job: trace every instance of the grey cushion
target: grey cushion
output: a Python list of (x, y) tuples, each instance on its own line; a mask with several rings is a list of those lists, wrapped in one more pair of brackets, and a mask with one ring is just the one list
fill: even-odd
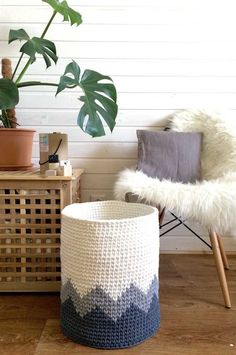
[(177, 181), (185, 183), (190, 182), (196, 182), (196, 180), (200, 180), (201, 172), (201, 164), (200, 160), (201, 156), (201, 149), (202, 133), (191, 133), (167, 131), (157, 131), (137, 130), (138, 144), (138, 164), (137, 169), (142, 171), (150, 177), (158, 177), (160, 180), (165, 179), (170, 179), (173, 181)]

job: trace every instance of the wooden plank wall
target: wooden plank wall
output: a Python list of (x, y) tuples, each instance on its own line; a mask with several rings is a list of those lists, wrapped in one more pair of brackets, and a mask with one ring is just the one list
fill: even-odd
[[(72, 0), (68, 3), (83, 14), (83, 25), (76, 28), (61, 22), (60, 16), (56, 17), (54, 24), (48, 33), (48, 38), (55, 41), (60, 59), (57, 65), (45, 70), (41, 58), (27, 71), (26, 80), (48, 80), (57, 82), (59, 75), (63, 73), (65, 65), (73, 58), (78, 61), (83, 69), (90, 68), (112, 76), (118, 89), (119, 115), (114, 133), (98, 139), (91, 139), (76, 127), (76, 118), (80, 104), (77, 99), (81, 92), (75, 90), (62, 93), (55, 99), (53, 89), (49, 87), (24, 88), (21, 93), (21, 102), (17, 111), (19, 122), (26, 127), (36, 127), (37, 133), (57, 131), (69, 133), (69, 154), (74, 166), (86, 168), (86, 172), (82, 179), (82, 199), (87, 202), (92, 194), (104, 194), (106, 198), (112, 198), (112, 188), (118, 172), (125, 167), (135, 166), (137, 153), (136, 136), (136, 128), (159, 129), (164, 125), (166, 116), (174, 111), (192, 107), (203, 107), (236, 109), (236, 32), (235, 13), (236, 5), (234, 0)], [(33, 35), (40, 35), (43, 27), (50, 16), (50, 8), (39, 0), (0, 0), (0, 57), (10, 57), (15, 64), (19, 56), (16, 51), (21, 45), (16, 43), (7, 44), (8, 33), (10, 28), (18, 29), (23, 27)], [(172, 233), (162, 241), (162, 249), (166, 251), (194, 251), (205, 250), (205, 247), (181, 229)], [(38, 133), (35, 137), (33, 151), (34, 162), (38, 162)], [(235, 244), (227, 237), (226, 242), (228, 250), (236, 250)]]

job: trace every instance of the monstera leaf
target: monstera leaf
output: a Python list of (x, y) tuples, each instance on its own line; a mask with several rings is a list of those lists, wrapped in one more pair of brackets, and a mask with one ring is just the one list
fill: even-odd
[(57, 62), (58, 58), (56, 54), (56, 48), (54, 43), (46, 39), (37, 37), (32, 37), (34, 38), (30, 39), (21, 47), (20, 52), (26, 54), (30, 57), (32, 64), (36, 59), (36, 53), (38, 53), (42, 55), (46, 64), (47, 68), (52, 65), (51, 64), (51, 60), (52, 60), (56, 63)]
[(57, 0), (43, 0), (43, 2), (45, 2), (51, 6), (55, 12), (60, 13), (63, 17), (63, 21), (67, 21), (71, 23), (71, 25), (76, 24), (77, 26), (81, 24), (82, 22), (82, 18), (80, 14), (71, 8), (65, 0), (61, 2)]
[(9, 32), (9, 37), (8, 42), (9, 44), (14, 41), (17, 40), (21, 41), (22, 40), (26, 40), (26, 41), (30, 39), (30, 38), (27, 33), (24, 29), (14, 30), (11, 29)]
[(0, 109), (3, 110), (14, 108), (18, 103), (19, 101), (19, 95), (17, 86), (9, 79), (5, 78), (1, 78), (0, 81)]
[(112, 82), (112, 80), (109, 76), (105, 76), (97, 72), (90, 70), (85, 70), (80, 80), (80, 68), (77, 63), (74, 61), (67, 65), (64, 75), (61, 78), (58, 87), (57, 94), (66, 88), (73, 88), (78, 85), (83, 91), (84, 95), (79, 98), (83, 103), (79, 113), (77, 122), (81, 129), (93, 137), (97, 137), (105, 135), (105, 131), (103, 125), (103, 120), (106, 122), (111, 131), (114, 129), (118, 108), (116, 102), (117, 96), (115, 87)]
[[(113, 81), (110, 77), (101, 75), (101, 74), (91, 70), (86, 70), (83, 74), (80, 82), (80, 86), (84, 92), (84, 96), (81, 96), (80, 99), (84, 103), (82, 107), (78, 116), (78, 124), (84, 131), (92, 136), (101, 136), (105, 135), (105, 133), (102, 122), (101, 118), (103, 118), (112, 132), (115, 125), (115, 120), (117, 115), (116, 92), (115, 86), (111, 83), (104, 83), (100, 81), (104, 80)], [(86, 123), (86, 116), (88, 119)]]
[[(67, 65), (64, 73), (63, 76), (61, 76), (56, 95), (60, 92), (66, 88), (72, 88), (80, 85), (80, 68), (78, 64), (74, 61), (73, 61)], [(70, 76), (66, 75), (68, 74), (72, 75)]]

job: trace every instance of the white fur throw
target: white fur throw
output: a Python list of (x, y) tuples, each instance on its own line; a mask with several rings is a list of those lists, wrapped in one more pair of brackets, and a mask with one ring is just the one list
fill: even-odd
[(203, 141), (201, 157), (202, 178), (208, 180), (217, 178), (229, 172), (236, 172), (236, 119), (234, 114), (228, 111), (221, 115), (207, 110), (195, 110), (191, 111), (183, 111), (174, 115), (171, 129), (182, 132), (203, 132)]
[(218, 115), (210, 114), (205, 111), (184, 111), (174, 116), (173, 121), (173, 129), (177, 131), (195, 131), (204, 133), (202, 156), (202, 175), (204, 180), (195, 184), (187, 184), (177, 183), (166, 180), (161, 181), (157, 178), (150, 178), (139, 171), (126, 170), (121, 172), (115, 186), (115, 195), (116, 199), (124, 200), (126, 192), (131, 192), (139, 195), (140, 199), (144, 199), (148, 202), (159, 204), (169, 210), (174, 211), (180, 216), (196, 221), (208, 228), (213, 228), (220, 233), (225, 233), (236, 229), (236, 127), (231, 116), (224, 118)]

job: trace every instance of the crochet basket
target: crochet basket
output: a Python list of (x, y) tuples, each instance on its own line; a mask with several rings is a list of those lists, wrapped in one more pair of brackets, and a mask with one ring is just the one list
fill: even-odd
[(62, 212), (61, 259), (62, 269), (61, 306), (61, 325), (63, 333), (72, 340), (92, 347), (108, 349), (131, 347), (154, 335), (159, 327), (160, 320), (158, 290), (159, 242), (158, 212), (156, 208), (141, 204), (112, 201), (103, 201), (68, 205)]

